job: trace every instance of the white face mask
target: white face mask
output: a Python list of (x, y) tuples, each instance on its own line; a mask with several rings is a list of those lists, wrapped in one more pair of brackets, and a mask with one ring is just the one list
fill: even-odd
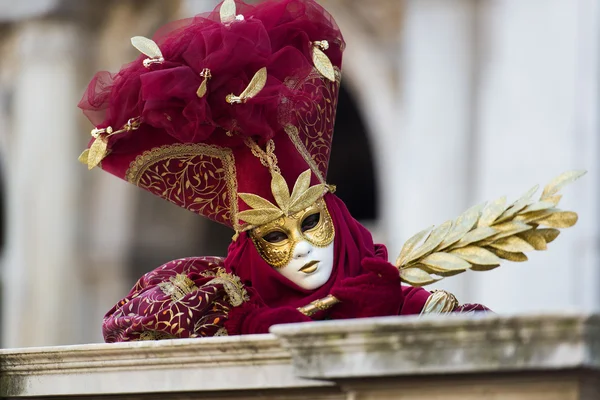
[(250, 235), (258, 251), (266, 262), (291, 281), (303, 289), (312, 290), (322, 286), (330, 277), (333, 269), (335, 228), (324, 201), (320, 199), (312, 205), (293, 215), (284, 217), (258, 227), (253, 230)]
[(310, 290), (316, 289), (320, 287), (328, 281), (332, 273), (334, 257), (334, 243), (332, 242), (326, 247), (317, 247), (304, 240), (295, 245), (292, 257), (288, 263), (282, 267), (276, 269), (277, 271), (303, 289)]

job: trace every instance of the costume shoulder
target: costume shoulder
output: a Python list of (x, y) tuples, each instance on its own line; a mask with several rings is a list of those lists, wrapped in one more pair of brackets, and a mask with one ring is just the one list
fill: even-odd
[(225, 272), (222, 257), (195, 257), (174, 260), (142, 276), (125, 298), (120, 301), (105, 315), (103, 323), (103, 334), (106, 342), (184, 338), (227, 335), (224, 325), (230, 310), (246, 301), (248, 297), (245, 289), (237, 276)]

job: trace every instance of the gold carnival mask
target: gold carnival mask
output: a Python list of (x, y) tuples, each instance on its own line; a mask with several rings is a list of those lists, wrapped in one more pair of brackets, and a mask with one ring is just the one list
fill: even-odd
[(284, 216), (255, 228), (249, 233), (261, 257), (273, 267), (280, 268), (284, 266), (291, 260), (295, 246), (302, 241), (305, 240), (317, 247), (326, 247), (332, 243), (335, 235), (334, 224), (322, 197), (310, 206), (290, 216)]

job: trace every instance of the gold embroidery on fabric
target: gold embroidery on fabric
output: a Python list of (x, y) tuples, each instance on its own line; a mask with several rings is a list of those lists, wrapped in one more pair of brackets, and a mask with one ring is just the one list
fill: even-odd
[[(224, 326), (231, 308), (228, 294), (222, 284), (214, 284), (204, 283), (196, 289), (176, 302), (172, 301), (171, 294), (189, 291), (194, 283), (187, 278), (192, 273), (207, 277), (204, 281), (209, 281), (217, 276), (217, 272), (223, 272), (224, 260), (220, 257), (200, 257), (191, 259), (178, 259), (164, 265), (144, 275), (135, 286), (135, 293), (119, 302), (117, 310), (104, 321), (110, 321), (111, 328), (107, 336), (114, 341), (169, 339), (183, 337), (202, 337), (225, 334), (220, 329)], [(161, 282), (169, 282), (170, 285), (158, 286)], [(164, 295), (162, 289), (167, 290), (167, 296)]]
[(206, 270), (199, 273), (199, 274), (204, 277), (216, 277), (216, 273), (212, 270)]
[(279, 119), (290, 139), (321, 183), (325, 183), (325, 179), (328, 163), (331, 137), (333, 133), (333, 122), (335, 117), (337, 102), (337, 94), (341, 81), (341, 71), (335, 66), (335, 82), (331, 82), (325, 78), (315, 69), (304, 79), (293, 77), (286, 78), (284, 84), (295, 92), (303, 88), (311, 92), (316, 92), (320, 95), (314, 97), (323, 101), (315, 101), (309, 96), (299, 104), (295, 104), (289, 101), (283, 103), (279, 113)]
[(142, 332), (141, 331), (139, 338), (135, 339), (139, 341), (154, 340), (177, 339), (178, 337), (174, 335), (159, 331), (150, 330), (146, 330)]
[(426, 302), (421, 313), (422, 314), (444, 314), (453, 312), (459, 305), (459, 302), (453, 294), (443, 290), (434, 290), (429, 297)]
[[(237, 199), (237, 183), (234, 159), (231, 149), (203, 144), (173, 144), (152, 149), (137, 157), (130, 165), (125, 177), (127, 181), (152, 192), (174, 203), (187, 208), (197, 213), (221, 222), (230, 222), (236, 231), (241, 229), (236, 218), (238, 206)], [(174, 170), (169, 169), (170, 163), (179, 163)], [(209, 184), (209, 178), (216, 180), (216, 184)], [(224, 186), (218, 183), (224, 181)]]
[(225, 327), (222, 327), (218, 329), (213, 336), (229, 336), (227, 331)]
[(206, 285), (217, 284), (222, 284), (224, 289), (228, 296), (229, 303), (234, 307), (240, 306), (244, 302), (250, 300), (246, 290), (239, 277), (235, 275), (227, 273), (223, 268), (219, 268), (216, 273), (216, 277), (207, 283)]
[(191, 279), (190, 279), (184, 274), (177, 274), (177, 275), (170, 277), (169, 281), (162, 282), (158, 284), (158, 286), (164, 294), (170, 296), (173, 301), (174, 302), (178, 301), (186, 295), (198, 289), (198, 288)]

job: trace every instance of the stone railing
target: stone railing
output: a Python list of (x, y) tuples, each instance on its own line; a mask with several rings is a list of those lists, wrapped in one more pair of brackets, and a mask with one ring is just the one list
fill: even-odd
[(427, 317), (394, 317), (281, 325), (272, 328), (272, 334), (264, 335), (38, 348), (0, 350), (0, 398), (89, 396), (93, 398), (154, 399), (358, 399), (449, 400), (502, 399), (521, 400), (577, 400), (600, 399), (600, 317), (570, 314), (506, 317), (483, 315), (458, 315)]

